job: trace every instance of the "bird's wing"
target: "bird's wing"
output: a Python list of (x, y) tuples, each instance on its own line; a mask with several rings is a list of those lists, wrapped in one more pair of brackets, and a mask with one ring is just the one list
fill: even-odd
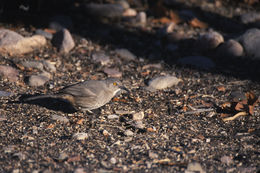
[(80, 83), (69, 86), (65, 88), (60, 91), (61, 94), (67, 94), (72, 95), (78, 97), (96, 97), (99, 93), (99, 89), (100, 83), (97, 81), (91, 82), (87, 81), (87, 82)]

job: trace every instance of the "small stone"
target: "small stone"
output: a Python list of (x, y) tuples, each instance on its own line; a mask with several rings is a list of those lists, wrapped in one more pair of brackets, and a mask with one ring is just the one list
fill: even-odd
[(133, 119), (134, 121), (138, 121), (143, 120), (144, 116), (144, 112), (140, 112), (133, 114)]
[(69, 157), (67, 153), (64, 152), (60, 153), (60, 154), (58, 158), (59, 161), (63, 161), (67, 159)]
[(147, 88), (146, 86), (146, 89), (152, 92), (170, 87), (174, 86), (172, 85), (177, 85), (181, 80), (175, 77), (176, 76), (172, 76), (166, 75), (168, 76), (163, 76), (157, 77), (149, 81), (149, 84)]
[(0, 75), (4, 77), (5, 78), (6, 78), (11, 82), (16, 82), (18, 79), (19, 71), (14, 68), (10, 66), (0, 65)]
[(190, 162), (192, 163), (189, 163), (186, 170), (185, 169), (185, 173), (195, 173), (193, 172), (200, 173), (206, 173), (203, 169), (200, 163), (194, 162)]
[(115, 110), (115, 113), (121, 115), (131, 114), (136, 113), (134, 111), (120, 110)]
[(105, 65), (109, 64), (110, 60), (109, 56), (108, 56), (101, 52), (97, 52), (99, 53), (94, 53), (92, 56), (92, 58), (95, 62), (100, 63), (102, 64), (100, 65)]
[(223, 37), (220, 33), (213, 31), (211, 32), (210, 32), (200, 36), (197, 42), (198, 47), (202, 50), (207, 50), (205, 51), (212, 49), (214, 49), (222, 43), (224, 42), (224, 38)]
[(111, 165), (112, 164), (116, 164), (117, 161), (113, 156), (110, 160)]
[(206, 57), (202, 56), (188, 56), (186, 57), (180, 58), (177, 62), (183, 65), (190, 65), (198, 68), (205, 69), (210, 69), (215, 67), (215, 63), (210, 59)]
[(123, 12), (122, 16), (127, 17), (133, 17), (137, 15), (137, 14), (136, 10), (130, 8), (128, 9), (127, 9)]
[(52, 119), (58, 121), (62, 122), (63, 123), (68, 123), (69, 121), (69, 119), (65, 117), (54, 114), (53, 116), (52, 114)]
[(88, 134), (83, 132), (81, 133), (76, 133), (73, 135), (73, 139), (74, 138), (78, 140), (84, 140), (88, 138)]
[(41, 62), (37, 61), (24, 61), (20, 63), (22, 64), (21, 65), (25, 67), (26, 68), (34, 68), (42, 71), (43, 69), (43, 64)]
[(118, 78), (122, 77), (122, 72), (121, 72), (114, 68), (105, 68), (104, 71), (109, 77)]
[(145, 126), (142, 121), (135, 121), (133, 125), (135, 128), (140, 129), (144, 129), (145, 127)]
[(115, 114), (110, 114), (112, 115), (108, 115), (108, 119), (119, 119), (119, 116)]
[(34, 75), (30, 76), (28, 80), (28, 84), (29, 86), (33, 86), (35, 87), (44, 85), (48, 80), (49, 82), (49, 78), (44, 75), (38, 74), (40, 75)]
[(144, 24), (146, 24), (147, 20), (147, 17), (145, 12), (139, 12), (136, 17), (136, 19), (137, 23)]
[(148, 64), (143, 66), (142, 68), (143, 70), (151, 68), (161, 69), (162, 68), (162, 64), (160, 63), (156, 63), (158, 64)]
[(127, 136), (133, 136), (134, 134), (131, 130), (127, 130), (123, 133)]
[(260, 43), (260, 30), (255, 28), (247, 30), (241, 37), (240, 35), (239, 41), (242, 45), (243, 46), (245, 51), (248, 56), (248, 58), (256, 59), (260, 59), (260, 51), (259, 47)]
[(12, 93), (11, 92), (3, 91), (0, 90), (0, 97), (7, 97), (11, 95)]
[(64, 53), (69, 53), (69, 51), (73, 49), (75, 45), (74, 41), (70, 33), (67, 29), (63, 29), (61, 30), (55, 34), (52, 40), (53, 45), (58, 48), (58, 51)]
[(226, 156), (222, 156), (220, 160), (221, 160), (221, 162), (229, 166), (229, 165), (233, 163), (233, 161), (232, 157), (228, 156), (224, 155)]
[(62, 31), (60, 30), (67, 28), (65, 29), (70, 29), (68, 30), (72, 29), (73, 25), (73, 23), (71, 17), (62, 15), (56, 15), (58, 16), (53, 16), (55, 17), (51, 18), (49, 25), (49, 28), (53, 29), (57, 31)]
[(239, 57), (243, 55), (243, 48), (240, 43), (234, 40), (231, 39), (226, 42), (225, 42), (218, 47), (217, 51), (220, 56), (226, 56), (235, 57)]
[(15, 169), (11, 172), (14, 173), (20, 173), (20, 170), (19, 169)]
[(136, 57), (133, 53), (126, 49), (117, 49), (115, 50), (116, 54), (117, 54), (123, 59), (128, 61), (132, 61), (136, 60)]
[(159, 158), (158, 154), (155, 153), (151, 151), (149, 151), (149, 158), (154, 159), (158, 159)]
[(85, 169), (83, 168), (76, 168), (74, 171), (74, 173), (87, 173)]
[(47, 39), (51, 40), (53, 38), (53, 34), (52, 34), (41, 29), (37, 29), (35, 32), (36, 35), (40, 35), (45, 37)]

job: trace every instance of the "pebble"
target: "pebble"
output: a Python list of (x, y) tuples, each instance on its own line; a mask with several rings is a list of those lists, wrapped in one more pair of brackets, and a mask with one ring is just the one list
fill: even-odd
[(136, 56), (131, 52), (129, 50), (122, 48), (124, 49), (116, 49), (115, 52), (117, 54), (123, 59), (128, 61), (132, 61), (136, 60)]
[(229, 166), (230, 165), (234, 162), (233, 161), (232, 157), (224, 155), (225, 156), (222, 156), (220, 160), (221, 160), (221, 163), (223, 163)]
[(130, 130), (127, 130), (123, 133), (127, 136), (133, 136), (134, 134), (135, 133)]
[(105, 55), (103, 52), (100, 52), (92, 54), (92, 58), (95, 62), (100, 63), (102, 64), (100, 65), (105, 65), (109, 64), (110, 60), (109, 56)]
[(69, 119), (65, 117), (54, 114), (54, 116), (53, 114), (51, 118), (54, 120), (60, 121), (60, 122), (64, 123), (68, 123), (69, 121)]
[(147, 88), (146, 86), (146, 89), (152, 92), (170, 87), (174, 86), (172, 85), (177, 85), (181, 80), (177, 78), (174, 76), (166, 75), (168, 76), (162, 76), (154, 78), (153, 79), (149, 81), (149, 84)]
[(149, 158), (154, 159), (158, 159), (159, 158), (158, 154), (155, 153), (151, 151), (150, 150), (148, 156), (149, 154)]
[(5, 78), (6, 78), (11, 82), (16, 82), (18, 79), (19, 71), (14, 68), (10, 66), (0, 65), (0, 75), (4, 77)]
[(145, 12), (139, 12), (136, 17), (136, 19), (137, 23), (144, 24), (146, 24), (147, 20), (147, 16)]
[(186, 170), (185, 169), (185, 173), (195, 173), (193, 172), (200, 173), (206, 173), (203, 169), (200, 163), (196, 162), (193, 162), (189, 163)]
[(53, 34), (52, 34), (41, 29), (37, 29), (35, 32), (36, 35), (40, 35), (45, 37), (47, 39), (51, 40), (53, 38)]
[(85, 9), (86, 13), (92, 16), (97, 18), (95, 19), (104, 18), (117, 18), (122, 17), (123, 13), (125, 9), (124, 8), (121, 4), (102, 4), (88, 3), (90, 4), (86, 4)]
[(104, 68), (104, 70), (103, 70), (109, 77), (118, 78), (122, 77), (122, 71), (121, 73), (118, 69), (114, 68)]
[(129, 8), (130, 9), (126, 9), (123, 13), (122, 16), (127, 17), (135, 17), (137, 14), (136, 10)]
[(46, 43), (46, 38), (40, 35), (35, 35), (31, 37), (24, 37), (19, 34), (9, 30), (4, 29), (0, 29), (0, 53), (2, 54), (19, 55), (27, 53), (32, 52), (34, 49), (43, 47)]
[(3, 91), (0, 90), (0, 97), (7, 97), (11, 95), (12, 93), (11, 92)]
[(73, 135), (73, 139), (74, 138), (78, 140), (84, 140), (88, 138), (88, 134), (83, 132), (81, 133), (76, 133)]
[(133, 125), (135, 128), (140, 129), (144, 129), (145, 127), (145, 126), (142, 121), (138, 120), (140, 121), (135, 121)]
[(134, 113), (133, 115), (133, 119), (134, 121), (138, 121), (143, 120), (144, 116), (144, 112), (137, 112), (139, 113)]
[(161, 69), (162, 68), (162, 64), (160, 63), (156, 63), (158, 64), (148, 64), (143, 66), (142, 69), (144, 70), (150, 68), (154, 68)]
[(25, 67), (26, 68), (34, 68), (42, 71), (44, 69), (43, 64), (39, 61), (25, 61), (21, 62), (21, 65)]
[(73, 23), (71, 17), (63, 15), (59, 15), (52, 17), (49, 24), (49, 28), (53, 29), (54, 30), (59, 31), (65, 28), (70, 30), (71, 29), (73, 28)]
[(119, 116), (115, 114), (110, 114), (112, 115), (108, 115), (108, 119), (119, 119)]
[(242, 45), (238, 42), (232, 39), (231, 39), (226, 42), (225, 42), (218, 47), (217, 50), (218, 55), (223, 56), (237, 57), (241, 57), (243, 54), (243, 49)]
[(210, 69), (215, 67), (215, 63), (210, 59), (208, 57), (200, 56), (189, 56), (185, 57), (178, 59), (177, 63), (184, 65), (190, 65), (198, 68), (205, 69)]
[(255, 28), (254, 28), (246, 31), (243, 35), (238, 38), (240, 43), (241, 43), (244, 48), (245, 51), (248, 56), (248, 58), (256, 59), (260, 59), (260, 51), (259, 47), (260, 43), (260, 30)]
[(44, 73), (36, 75), (31, 75), (28, 80), (28, 85), (31, 86), (37, 87), (40, 86), (44, 85), (48, 80), (49, 82), (50, 77), (49, 77), (47, 72), (45, 73)]
[(258, 24), (259, 27), (260, 21), (260, 13), (258, 12), (250, 12), (248, 13), (242, 14), (240, 17), (241, 22), (244, 24), (249, 24), (254, 23)]
[(113, 156), (110, 160), (111, 165), (112, 164), (116, 164), (117, 161)]
[(53, 39), (52, 40), (53, 45), (58, 48), (58, 51), (63, 53), (67, 53), (71, 51), (70, 50), (74, 48), (75, 44), (73, 39), (69, 31), (70, 30), (64, 29), (61, 30), (55, 34), (54, 35)]
[(74, 173), (86, 173), (88, 172), (84, 169), (86, 168), (76, 168), (74, 171)]
[(220, 45), (220, 44), (224, 42), (224, 38), (223, 37), (220, 33), (213, 31), (210, 32), (202, 35), (201, 35), (196, 43), (197, 43), (198, 48), (201, 50), (205, 50), (205, 51), (209, 50), (214, 49)]

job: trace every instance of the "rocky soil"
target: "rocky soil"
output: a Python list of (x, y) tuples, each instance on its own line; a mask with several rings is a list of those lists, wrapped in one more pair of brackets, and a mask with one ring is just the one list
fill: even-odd
[[(19, 12), (20, 16), (13, 17), (12, 10), (7, 11), (3, 6), (0, 28), (0, 172), (44, 172), (73, 172), (77, 173), (88, 172), (183, 172), (187, 173), (204, 172), (252, 173), (260, 171), (260, 102), (260, 9), (257, 1), (240, 1), (170, 0), (152, 2), (140, 1), (109, 1), (66, 1), (71, 6), (58, 12), (47, 13), (44, 5), (31, 11), (26, 8), (32, 4), (20, 4)], [(68, 101), (48, 98), (27, 102), (23, 99), (32, 96), (53, 93), (68, 85), (87, 80), (101, 80), (109, 77), (118, 78), (129, 91), (121, 93), (104, 106), (92, 113), (74, 109)]]

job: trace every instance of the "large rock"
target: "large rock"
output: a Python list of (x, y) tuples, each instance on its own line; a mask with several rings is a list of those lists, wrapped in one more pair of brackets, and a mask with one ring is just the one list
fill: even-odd
[(75, 44), (73, 39), (70, 33), (67, 29), (63, 29), (61, 30), (55, 34), (52, 40), (53, 45), (57, 47), (59, 52), (63, 53), (67, 53), (72, 49), (74, 48)]
[(219, 56), (223, 56), (226, 57), (224, 56), (235, 57), (239, 57), (243, 55), (243, 49), (242, 45), (238, 42), (232, 39), (229, 40), (218, 47), (217, 52)]
[(12, 82), (16, 82), (18, 79), (19, 71), (14, 68), (10, 66), (0, 65), (0, 76), (4, 76), (3, 77), (8, 79), (8, 80)]
[(241, 37), (240, 35), (239, 41), (242, 45), (243, 46), (245, 51), (249, 58), (256, 59), (260, 59), (260, 30), (255, 28), (247, 30)]
[(0, 29), (0, 54), (19, 55), (31, 52), (36, 49), (42, 47), (46, 44), (46, 40), (45, 37), (39, 35), (35, 35), (31, 37), (26, 37), (26, 38), (12, 31), (4, 29)]

